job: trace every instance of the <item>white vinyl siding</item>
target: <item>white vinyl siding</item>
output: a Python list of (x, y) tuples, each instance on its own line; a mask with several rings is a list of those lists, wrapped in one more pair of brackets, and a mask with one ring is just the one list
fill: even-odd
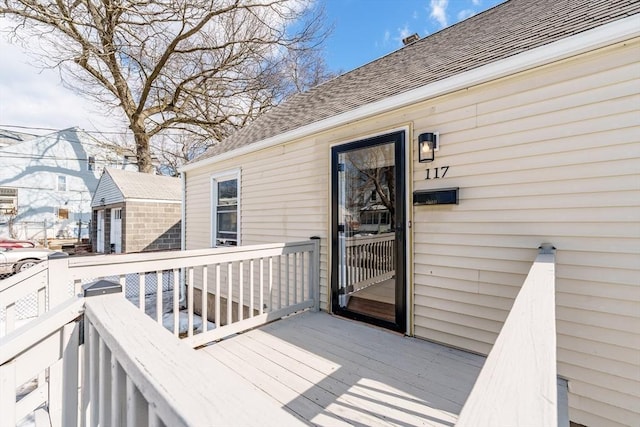
[[(440, 149), (433, 164), (414, 163), (414, 189), (460, 187), (460, 204), (456, 206), (428, 206), (414, 208), (414, 263), (415, 335), (487, 354), (498, 333), (541, 242), (550, 242), (558, 248), (556, 276), (558, 373), (569, 380), (570, 419), (585, 425), (635, 425), (640, 421), (640, 285), (640, 182), (638, 176), (640, 160), (640, 72), (638, 43), (634, 43), (527, 73), (467, 91), (464, 96), (449, 96), (431, 106), (432, 113), (415, 119), (415, 132), (440, 131)], [(450, 166), (446, 179), (425, 180), (426, 168)]]
[[(259, 151), (187, 172), (187, 248), (203, 248), (201, 235), (209, 226), (201, 211), (210, 205), (207, 178), (212, 173), (242, 166), (242, 244), (301, 240), (317, 234), (322, 237), (321, 287), (323, 308), (327, 309), (327, 239), (329, 235), (329, 146), (408, 126), (407, 146), (413, 151), (411, 190), (460, 187), (460, 205), (412, 207), (412, 272), (409, 285), (412, 291), (414, 335), (486, 355), (495, 340), (542, 242), (549, 242), (558, 247), (556, 297), (558, 373), (569, 380), (570, 420), (587, 425), (640, 425), (640, 166), (640, 47), (636, 40), (535, 69), (328, 131), (305, 139)], [(424, 132), (440, 132), (440, 148), (431, 164), (417, 162), (417, 135)], [(426, 180), (426, 168), (450, 166), (445, 178)]]
[(106, 173), (102, 175), (92, 199), (92, 207), (101, 206), (124, 202), (124, 196), (109, 174)]

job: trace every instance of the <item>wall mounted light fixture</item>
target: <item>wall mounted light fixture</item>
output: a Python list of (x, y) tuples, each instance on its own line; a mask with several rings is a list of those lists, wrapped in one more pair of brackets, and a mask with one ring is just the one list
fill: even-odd
[(423, 133), (419, 135), (418, 142), (419, 162), (423, 163), (426, 162), (432, 162), (435, 158), (435, 153), (439, 148), (438, 139), (439, 133)]

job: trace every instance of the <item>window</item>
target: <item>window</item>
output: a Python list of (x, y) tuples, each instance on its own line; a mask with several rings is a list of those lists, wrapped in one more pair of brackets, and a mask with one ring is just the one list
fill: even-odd
[(57, 178), (57, 191), (67, 191), (67, 183), (66, 176), (62, 175), (58, 175)]
[(95, 157), (93, 156), (89, 156), (87, 160), (87, 170), (90, 171), (94, 171), (95, 169)]
[(69, 210), (66, 208), (57, 208), (56, 211), (56, 217), (57, 215), (58, 219), (62, 219), (66, 220), (69, 219)]
[(239, 172), (213, 176), (211, 185), (212, 191), (212, 235), (211, 242), (213, 247), (222, 246), (237, 246), (239, 243), (239, 185), (240, 181)]

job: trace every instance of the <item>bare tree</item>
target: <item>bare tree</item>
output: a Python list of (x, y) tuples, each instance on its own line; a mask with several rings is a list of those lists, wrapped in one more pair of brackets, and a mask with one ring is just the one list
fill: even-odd
[(36, 36), (43, 46), (39, 56), (44, 66), (59, 67), (65, 81), (80, 92), (97, 100), (107, 113), (119, 110), (124, 116), (135, 140), (138, 168), (145, 173), (152, 170), (151, 139), (169, 132), (193, 134), (200, 141), (219, 141), (236, 128), (242, 126), (283, 98), (291, 84), (282, 84), (284, 59), (315, 51), (324, 38), (322, 12), (308, 0), (75, 0), (0, 0), (0, 15), (12, 19), (12, 36), (18, 39)]

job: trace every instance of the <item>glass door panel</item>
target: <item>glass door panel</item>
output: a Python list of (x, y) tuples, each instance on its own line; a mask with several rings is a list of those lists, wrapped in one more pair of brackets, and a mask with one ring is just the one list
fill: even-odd
[(398, 274), (398, 267), (403, 268), (403, 263), (398, 263), (398, 254), (404, 260), (404, 202), (402, 196), (398, 198), (398, 182), (403, 189), (403, 161), (398, 168), (398, 157), (402, 158), (403, 133), (390, 135), (334, 148), (333, 207), (334, 230), (333, 235), (334, 246), (333, 305), (334, 312), (350, 315), (397, 329), (405, 322), (397, 317), (404, 317), (404, 274)]

